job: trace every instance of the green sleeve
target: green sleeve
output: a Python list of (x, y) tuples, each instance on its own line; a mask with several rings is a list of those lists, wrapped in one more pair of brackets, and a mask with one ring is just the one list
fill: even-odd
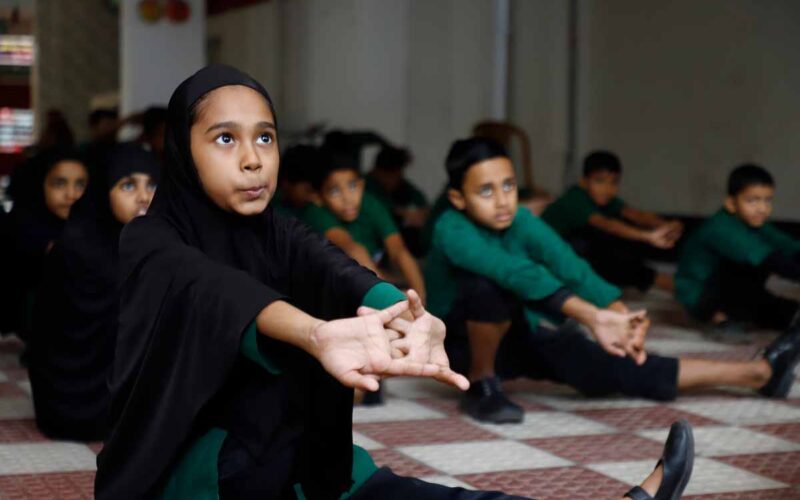
[(586, 261), (575, 254), (571, 246), (564, 241), (556, 232), (540, 219), (532, 214), (527, 209), (521, 208), (517, 216), (522, 227), (525, 240), (525, 245), (532, 259), (545, 264), (551, 273), (575, 294), (599, 307), (605, 307), (616, 300), (622, 295), (620, 289), (610, 284), (597, 275)]
[(502, 246), (491, 241), (492, 235), (483, 234), (479, 228), (462, 214), (453, 209), (442, 215), (435, 228), (433, 245), (441, 251), (450, 262), (454, 266), (491, 279), (501, 287), (512, 292), (523, 300), (539, 300), (552, 294), (564, 285), (544, 267), (523, 256), (519, 256), (506, 251)]
[(303, 221), (318, 233), (323, 234), (330, 229), (336, 227), (344, 227), (342, 223), (332, 214), (326, 209), (311, 203), (303, 212)]
[(569, 189), (557, 200), (545, 209), (542, 218), (559, 233), (563, 235), (568, 235), (574, 231), (586, 226), (591, 215), (599, 211), (598, 207), (594, 204), (586, 192), (580, 186), (574, 186)]
[(608, 204), (603, 211), (606, 215), (619, 218), (621, 216), (623, 208), (627, 205), (625, 203), (620, 197), (615, 197)]
[(362, 305), (374, 309), (384, 309), (398, 302), (406, 300), (406, 295), (394, 286), (384, 281), (373, 286), (366, 294), (362, 300)]
[(757, 266), (761, 265), (768, 255), (773, 252), (773, 247), (761, 238), (741, 221), (736, 220), (734, 215), (725, 214), (716, 216), (704, 227), (703, 242), (715, 252), (725, 258), (732, 261)]
[(391, 214), (375, 197), (368, 193), (364, 193), (361, 209), (364, 216), (368, 219), (370, 224), (377, 230), (377, 233), (382, 241), (390, 236), (399, 232), (398, 228)]
[(774, 245), (775, 249), (788, 254), (792, 254), (800, 252), (800, 239), (793, 238), (792, 236), (781, 230), (771, 223), (767, 223), (762, 227), (761, 231), (765, 237)]
[(254, 320), (245, 331), (240, 347), (240, 351), (244, 357), (254, 362), (273, 375), (277, 375), (282, 373), (281, 369), (267, 356), (261, 350), (258, 345), (258, 333)]

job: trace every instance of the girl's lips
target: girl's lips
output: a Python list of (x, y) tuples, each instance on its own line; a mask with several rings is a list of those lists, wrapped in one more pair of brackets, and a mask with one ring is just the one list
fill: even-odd
[(256, 199), (260, 197), (264, 192), (266, 188), (263, 186), (255, 188), (247, 189), (242, 190), (246, 198), (251, 199)]
[(510, 213), (508, 214), (500, 214), (495, 216), (496, 221), (505, 222), (511, 219), (511, 215)]

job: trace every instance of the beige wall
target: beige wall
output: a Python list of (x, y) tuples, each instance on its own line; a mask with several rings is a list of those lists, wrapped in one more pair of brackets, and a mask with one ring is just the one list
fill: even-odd
[(626, 168), (622, 192), (630, 201), (659, 211), (688, 214), (706, 214), (718, 207), (729, 168), (747, 160), (764, 164), (773, 172), (779, 185), (775, 216), (786, 219), (800, 220), (800, 94), (800, 66), (797, 62), (800, 45), (800, 3), (795, 0), (754, 1), (750, 0), (675, 0), (668, 2), (643, 2), (636, 0), (583, 0), (581, 48), (583, 52), (580, 111), (581, 122), (580, 147), (582, 153), (595, 148), (609, 148), (620, 153)]
[(90, 100), (95, 95), (117, 90), (119, 83), (119, 35), (118, 16), (110, 11), (103, 2), (97, 1), (66, 2), (62, 0), (37, 0), (35, 30), (37, 47), (33, 96), (39, 124), (47, 109), (56, 108), (63, 111), (79, 140), (88, 138), (88, 117)]

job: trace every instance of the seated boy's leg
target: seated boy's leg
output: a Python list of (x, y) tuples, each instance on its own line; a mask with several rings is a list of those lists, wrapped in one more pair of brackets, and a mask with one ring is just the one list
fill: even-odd
[(540, 327), (537, 331), (522, 335), (509, 336), (503, 344), (498, 357), (498, 373), (502, 377), (511, 375), (545, 379), (567, 384), (588, 396), (603, 396), (619, 393), (629, 396), (660, 400), (672, 400), (677, 396), (678, 368), (678, 359), (649, 355), (647, 360), (641, 367), (629, 358), (612, 356), (574, 327), (568, 326), (557, 330)]
[(465, 371), (473, 385), (462, 398), (461, 408), (474, 418), (484, 421), (497, 422), (518, 422), (522, 420), (524, 413), (521, 408), (506, 397), (495, 374), (495, 365), (498, 349), (511, 324), (511, 318), (516, 304), (512, 296), (487, 278), (464, 272), (459, 278), (459, 297), (452, 311), (445, 320), (448, 328), (448, 339), (446, 347), (453, 369)]
[(361, 488), (351, 496), (351, 500), (381, 499), (386, 500), (406, 500), (410, 499), (419, 500), (526, 500), (527, 497), (511, 496), (497, 491), (478, 491), (461, 488), (454, 488), (431, 483), (414, 478), (398, 476), (387, 468), (381, 468), (373, 474)]
[(569, 240), (576, 252), (589, 262), (593, 269), (606, 280), (620, 287), (632, 286), (642, 291), (650, 289), (656, 281), (657, 275), (656, 271), (645, 264), (644, 259), (631, 242), (608, 234), (593, 228), (587, 228), (579, 235)]

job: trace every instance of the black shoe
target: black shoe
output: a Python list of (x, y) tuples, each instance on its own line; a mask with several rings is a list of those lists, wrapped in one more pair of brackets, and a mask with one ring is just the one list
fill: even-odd
[(800, 360), (800, 317), (796, 317), (789, 329), (772, 342), (765, 350), (763, 356), (772, 368), (772, 375), (767, 383), (759, 389), (759, 393), (767, 397), (780, 398), (786, 398), (794, 380), (795, 376), (794, 371)]
[(665, 444), (663, 454), (656, 467), (663, 465), (663, 473), (661, 483), (654, 497), (650, 496), (642, 487), (636, 486), (624, 495), (634, 500), (679, 500), (689, 481), (693, 469), (694, 451), (694, 441), (691, 426), (686, 420), (682, 419), (672, 424), (669, 435)]
[(501, 388), (499, 379), (495, 377), (489, 377), (471, 383), (470, 389), (463, 396), (460, 405), (461, 410), (477, 420), (490, 423), (521, 423), (525, 417), (523, 408), (509, 400)]

